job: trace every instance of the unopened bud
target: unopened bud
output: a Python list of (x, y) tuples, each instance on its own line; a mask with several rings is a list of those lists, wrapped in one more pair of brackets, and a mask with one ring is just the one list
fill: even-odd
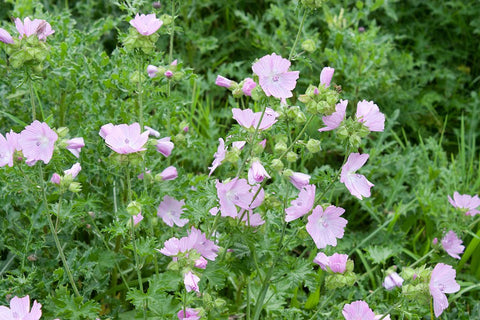
[(286, 156), (286, 160), (289, 162), (293, 162), (297, 161), (298, 157), (298, 156), (295, 152), (291, 151), (289, 151)]
[(70, 184), (68, 188), (69, 191), (76, 193), (80, 192), (82, 189), (81, 184), (78, 182), (74, 182), (70, 183)]
[(287, 150), (287, 146), (285, 142), (281, 141), (277, 143), (276, 143), (274, 147), (274, 152), (277, 153), (281, 154), (285, 152)]
[(321, 144), (319, 140), (314, 139), (310, 139), (307, 143), (306, 146), (308, 151), (312, 153), (316, 153), (320, 151), (321, 149)]
[(129, 203), (127, 207), (127, 211), (130, 215), (134, 216), (139, 214), (141, 211), (141, 205), (140, 203), (136, 201), (133, 201)]
[(279, 171), (283, 170), (284, 166), (283, 162), (279, 159), (273, 159), (270, 166), (272, 166), (270, 167), (276, 171), (281, 172)]
[(66, 127), (61, 127), (55, 130), (57, 134), (60, 139), (66, 137), (69, 131), (70, 130)]
[(316, 48), (315, 42), (311, 39), (307, 39), (301, 45), (303, 50), (309, 52), (314, 52)]

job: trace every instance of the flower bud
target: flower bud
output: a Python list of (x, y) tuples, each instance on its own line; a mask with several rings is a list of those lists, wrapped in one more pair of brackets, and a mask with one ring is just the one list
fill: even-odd
[(307, 150), (312, 153), (316, 153), (320, 151), (321, 149), (321, 144), (319, 140), (313, 139), (309, 139), (309, 140), (306, 145)]
[(129, 203), (127, 207), (127, 211), (130, 215), (134, 216), (139, 214), (141, 211), (141, 204), (136, 201), (133, 201)]
[(59, 139), (65, 138), (67, 135), (69, 131), (70, 130), (66, 127), (61, 127), (55, 130), (57, 134)]
[(71, 182), (68, 188), (68, 190), (74, 193), (77, 193), (81, 191), (82, 189), (81, 184), (78, 182)]
[(285, 142), (281, 141), (277, 143), (276, 143), (274, 147), (274, 152), (280, 154), (284, 153), (287, 149), (287, 146)]
[(316, 46), (314, 41), (312, 39), (308, 39), (304, 41), (301, 46), (303, 50), (310, 53), (315, 51), (316, 50)]
[(271, 166), (271, 168), (278, 172), (282, 171), (284, 167), (284, 166), (283, 162), (279, 159), (273, 159), (270, 166)]
[(163, 21), (163, 26), (167, 26), (171, 24), (173, 22), (173, 18), (172, 16), (167, 14), (162, 14), (164, 15), (161, 15), (159, 19), (162, 21)]
[(289, 151), (286, 155), (286, 160), (289, 162), (293, 162), (297, 161), (298, 157), (298, 156), (295, 152), (291, 151)]

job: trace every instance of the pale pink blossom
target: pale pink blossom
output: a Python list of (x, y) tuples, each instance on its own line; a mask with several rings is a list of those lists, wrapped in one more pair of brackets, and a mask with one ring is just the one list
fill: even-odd
[(64, 175), (66, 176), (69, 175), (73, 178), (75, 178), (81, 170), (81, 166), (80, 163), (76, 163), (69, 169), (64, 171)]
[(220, 206), (221, 216), (228, 216), (236, 218), (238, 213), (236, 205), (243, 209), (250, 209), (249, 206), (252, 201), (253, 197), (250, 191), (251, 188), (246, 179), (235, 178), (230, 181), (226, 183), (220, 183), (217, 179), (216, 185)]
[(318, 249), (323, 249), (328, 245), (337, 246), (337, 238), (339, 239), (343, 238), (344, 233), (344, 229), (348, 222), (345, 218), (339, 217), (346, 211), (342, 208), (331, 205), (324, 210), (321, 206), (318, 206), (313, 209), (312, 214), (308, 217), (308, 221), (306, 225), (306, 229), (314, 241)]
[(441, 241), (442, 246), (445, 251), (452, 257), (457, 259), (461, 259), (459, 255), (463, 253), (465, 248), (462, 244), (463, 240), (459, 239), (455, 232), (454, 232), (450, 230), (444, 237)]
[(160, 177), (161, 177), (163, 181), (169, 180), (173, 180), (177, 178), (178, 177), (178, 173), (176, 168), (173, 166), (169, 166), (160, 173)]
[(108, 134), (113, 130), (114, 126), (112, 123), (109, 123), (102, 126), (99, 132), (99, 134), (104, 140)]
[(478, 214), (480, 214), (480, 211), (477, 209), (480, 205), (480, 198), (476, 195), (472, 197), (472, 196), (466, 194), (462, 195), (455, 191), (453, 196), (453, 200), (449, 195), (448, 198), (449, 202), (456, 208), (463, 209), (467, 209), (467, 210), (465, 214), (467, 215), (474, 216)]
[(153, 136), (157, 138), (161, 137), (160, 136), (160, 133), (156, 130), (150, 127), (145, 125), (143, 129), (147, 131), (149, 136)]
[(26, 159), (28, 165), (33, 165), (40, 160), (47, 164), (48, 164), (53, 155), (54, 145), (58, 138), (58, 135), (46, 123), (35, 120), (32, 124), (28, 125), (20, 134), (18, 139), (18, 143)]
[(56, 32), (52, 29), (50, 24), (44, 20), (40, 19), (34, 19), (33, 21), (28, 17), (22, 22), (20, 18), (15, 18), (15, 24), (21, 40), (24, 36), (28, 37), (32, 35), (37, 35), (39, 40), (46, 40), (46, 37)]
[(29, 295), (24, 296), (26, 297), (20, 298), (16, 296), (10, 300), (10, 308), (4, 306), (0, 306), (0, 320), (39, 320), (42, 314), (41, 309), (42, 305), (35, 300), (34, 300), (31, 310), (30, 307), (30, 300)]
[(365, 301), (359, 300), (360, 301), (355, 301), (350, 304), (345, 304), (344, 309), (343, 307), (342, 313), (345, 319), (348, 320), (375, 320), (375, 316), (374, 312), (373, 312)]
[(200, 280), (200, 278), (192, 272), (190, 271), (185, 274), (184, 275), (184, 284), (186, 288), (187, 293), (188, 292), (192, 291), (199, 292), (199, 288), (198, 283)]
[(85, 147), (84, 139), (81, 137), (77, 137), (66, 141), (67, 145), (66, 148), (77, 158), (79, 158), (79, 155), (82, 148)]
[(232, 86), (233, 82), (233, 81), (229, 79), (219, 75), (218, 74), (215, 83), (217, 85), (222, 87), (229, 88)]
[(386, 276), (382, 285), (386, 290), (391, 290), (397, 287), (401, 288), (404, 281), (404, 279), (396, 272), (391, 272)]
[(299, 76), (299, 71), (288, 71), (291, 64), (290, 61), (279, 56), (274, 53), (267, 55), (259, 59), (252, 67), (253, 72), (259, 77), (259, 84), (267, 96), (272, 96), (276, 98), (287, 98), (292, 97), (292, 90), (296, 87), (296, 82)]
[(293, 174), (289, 177), (290, 181), (296, 188), (300, 190), (304, 187), (308, 185), (311, 177), (310, 175), (299, 172), (293, 172)]
[(166, 157), (170, 156), (171, 153), (174, 147), (174, 146), (173, 142), (170, 141), (170, 137), (164, 137), (164, 138), (157, 140), (157, 142), (156, 147), (158, 152), (159, 152)]
[(225, 148), (225, 143), (223, 139), (221, 138), (219, 138), (219, 145), (217, 148), (217, 150), (214, 155), (214, 161), (212, 162), (212, 166), (208, 168), (210, 170), (209, 177), (213, 172), (222, 162), (225, 159), (226, 153), (227, 148)]
[(335, 253), (331, 256), (327, 256), (322, 252), (318, 253), (313, 262), (320, 265), (321, 269), (325, 270), (325, 271), (329, 270), (335, 273), (339, 273), (343, 274), (346, 270), (346, 266), (348, 258), (348, 255)]
[(140, 15), (137, 13), (134, 19), (130, 20), (131, 27), (132, 26), (136, 28), (136, 29), (141, 35), (148, 36), (154, 33), (163, 25), (163, 21), (160, 20), (156, 18), (155, 14), (147, 14), (149, 15), (142, 14)]
[(158, 72), (158, 67), (157, 67), (153, 65), (148, 65), (147, 68), (147, 72), (149, 77), (152, 78), (156, 77)]
[(365, 176), (354, 173), (359, 169), (365, 164), (369, 157), (369, 155), (367, 154), (351, 153), (341, 171), (340, 182), (344, 183), (345, 185), (352, 195), (362, 200), (362, 197), (370, 197), (371, 193), (370, 188), (375, 185), (368, 181)]
[(0, 42), (2, 42), (8, 44), (13, 44), (14, 42), (12, 37), (9, 33), (9, 32), (2, 28), (0, 28)]
[(184, 199), (179, 201), (170, 196), (166, 195), (163, 199), (158, 208), (157, 212), (157, 216), (161, 218), (168, 226), (173, 227), (174, 224), (182, 228), (190, 220), (179, 218), (183, 212), (183, 207), (185, 203)]
[(134, 153), (146, 150), (145, 145), (148, 140), (148, 131), (141, 133), (140, 126), (137, 122), (130, 125), (122, 124), (113, 126), (104, 139), (108, 147), (114, 151), (120, 154), (127, 154)]
[(237, 150), (242, 150), (246, 143), (246, 141), (236, 141), (232, 143), (232, 147), (235, 148), (239, 149)]
[(315, 195), (316, 185), (307, 185), (301, 189), (297, 198), (291, 201), (291, 206), (285, 209), (286, 214), (285, 221), (289, 222), (299, 218), (311, 211), (314, 204), (315, 199)]
[(356, 117), (357, 121), (363, 123), (371, 131), (381, 132), (384, 131), (384, 126), (385, 118), (384, 114), (380, 112), (378, 106), (372, 101), (361, 100), (363, 101), (358, 102), (357, 106)]
[(195, 260), (195, 262), (194, 266), (197, 268), (201, 269), (205, 269), (207, 265), (208, 262), (202, 255), (199, 259)]
[(7, 138), (5, 138), (1, 133), (0, 135), (0, 167), (7, 165), (10, 167), (14, 166), (13, 165), (13, 156), (15, 151), (15, 147), (12, 142), (8, 138), (8, 134), (6, 134)]
[(173, 76), (173, 72), (170, 70), (168, 70), (164, 72), (164, 76), (168, 78), (174, 77)]
[(185, 313), (183, 309), (178, 312), (177, 315), (179, 320), (198, 320), (202, 317), (199, 316), (199, 312), (197, 310), (190, 308), (186, 308)]
[(319, 252), (314, 259), (313, 262), (319, 265), (322, 270), (327, 271), (328, 269), (327, 270), (329, 263), (329, 256), (322, 252)]
[(243, 81), (242, 92), (247, 96), (251, 96), (251, 93), (252, 91), (257, 85), (253, 79), (251, 78), (247, 78)]
[(429, 291), (433, 298), (435, 316), (439, 317), (448, 306), (448, 301), (445, 293), (453, 293), (457, 292), (461, 289), (459, 285), (455, 279), (456, 275), (456, 271), (451, 266), (442, 263), (438, 263), (434, 268), (431, 275), (429, 286)]
[(334, 72), (335, 69), (330, 67), (324, 67), (321, 72), (320, 77), (320, 84), (326, 86), (324, 87), (329, 87), (330, 85), (331, 80), (333, 76)]
[(340, 100), (340, 103), (336, 104), (335, 111), (330, 115), (322, 117), (322, 119), (326, 127), (319, 129), (317, 130), (321, 132), (324, 131), (330, 131), (335, 129), (339, 127), (341, 123), (345, 118), (347, 103), (348, 105), (348, 100)]
[(157, 250), (161, 253), (168, 256), (176, 257), (180, 253), (185, 253), (194, 250), (202, 255), (206, 259), (213, 261), (217, 257), (217, 253), (220, 248), (212, 241), (207, 239), (205, 235), (199, 230), (194, 227), (192, 227), (188, 235), (188, 236), (178, 239), (174, 237), (171, 238), (164, 243), (164, 248)]
[(253, 161), (251, 166), (248, 172), (248, 180), (249, 184), (253, 185), (257, 183), (261, 183), (266, 178), (270, 178), (269, 174), (266, 171), (262, 164), (257, 160)]
[(251, 128), (256, 129), (258, 126), (258, 130), (264, 130), (270, 128), (273, 124), (277, 122), (277, 117), (278, 119), (279, 114), (270, 108), (266, 108), (262, 119), (260, 123), (260, 119), (262, 116), (262, 112), (254, 112), (250, 109), (242, 110), (238, 108), (233, 108), (232, 111), (234, 119), (242, 126), (248, 129)]
[(134, 226), (135, 226), (141, 221), (142, 221), (144, 217), (142, 215), (140, 211), (137, 215), (133, 215)]
[(51, 178), (50, 181), (51, 182), (55, 184), (60, 185), (61, 181), (61, 178), (59, 174), (58, 173), (54, 173)]

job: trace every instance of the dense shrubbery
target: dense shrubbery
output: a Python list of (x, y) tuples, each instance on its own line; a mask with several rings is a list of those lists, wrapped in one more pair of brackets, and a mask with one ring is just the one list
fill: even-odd
[[(421, 2), (415, 1), (190, 1), (153, 3), (141, 0), (113, 1), (21, 1), (0, 3), (0, 26), (16, 40), (0, 43), (0, 155), (1, 167), (0, 226), (0, 305), (8, 306), (13, 298), (27, 295), (41, 303), (44, 319), (146, 318), (151, 319), (178, 319), (200, 312), (202, 319), (336, 319), (349, 318), (349, 308), (365, 309), (365, 319), (372, 315), (362, 299), (377, 314), (390, 314), (392, 319), (426, 319), (438, 314), (439, 287), (444, 284), (449, 303), (441, 319), (473, 319), (479, 317), (480, 242), (479, 215), (467, 214), (462, 197), (453, 193), (476, 195), (480, 190), (478, 136), (480, 66), (479, 61), (480, 5), (475, 1)], [(44, 24), (36, 26), (32, 36), (19, 39), (12, 17), (45, 19), (55, 32), (51, 35)], [(129, 23), (137, 13), (155, 13), (163, 25), (143, 36)], [(330, 132), (319, 132), (334, 110), (340, 120), (339, 99), (348, 99), (345, 120)], [(19, 144), (23, 155), (8, 164), (9, 130), (22, 134)], [(328, 236), (313, 222), (328, 216), (338, 228)], [(287, 57), (291, 64), (271, 78), (266, 70), (270, 58), (285, 66)], [(327, 65), (336, 69), (332, 79), (317, 80)], [(141, 135), (133, 123), (159, 130)], [(346, 174), (355, 158), (358, 177)], [(405, 279), (402, 288), (384, 289), (398, 283), (397, 273)], [(372, 100), (385, 116), (385, 127), (373, 105)], [(269, 87), (270, 81), (283, 85), (281, 89)], [(449, 265), (456, 269), (456, 288)], [(243, 114), (239, 109), (251, 109), (255, 114)], [(46, 148), (34, 152), (36, 142)], [(349, 255), (346, 263), (337, 253)], [(460, 250), (457, 235), (466, 247)], [(48, 152), (55, 141), (53, 156)]]

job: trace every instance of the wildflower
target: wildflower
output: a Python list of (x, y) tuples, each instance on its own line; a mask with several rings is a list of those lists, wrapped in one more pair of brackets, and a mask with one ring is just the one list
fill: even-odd
[(301, 189), (309, 184), (309, 181), (311, 177), (310, 175), (299, 172), (293, 172), (289, 177), (290, 181), (297, 189), (301, 190)]
[(344, 234), (344, 229), (348, 222), (346, 219), (339, 217), (346, 211), (342, 208), (331, 205), (324, 210), (320, 205), (314, 208), (311, 215), (308, 218), (306, 226), (307, 231), (313, 239), (318, 249), (324, 248), (328, 245), (336, 246), (337, 243), (336, 238), (342, 238)]
[(360, 301), (355, 301), (350, 304), (346, 304), (343, 309), (342, 313), (345, 319), (348, 320), (375, 320), (375, 316), (374, 312), (373, 312), (365, 301), (359, 300)]
[(177, 178), (178, 177), (178, 173), (176, 168), (173, 166), (169, 166), (160, 173), (161, 180), (165, 181), (166, 180), (173, 180)]
[(8, 133), (6, 134), (7, 138), (5, 138), (1, 133), (0, 136), (0, 167), (2, 167), (8, 164), (9, 168), (13, 166), (13, 155), (15, 151), (15, 147), (11, 140), (9, 139), (9, 135)]
[(199, 312), (194, 309), (190, 308), (186, 308), (185, 313), (183, 309), (179, 311), (177, 315), (179, 320), (198, 320), (200, 319)]
[(73, 180), (78, 174), (81, 170), (81, 166), (80, 163), (76, 163), (69, 169), (64, 171), (64, 174), (65, 176), (70, 175)]
[(340, 182), (344, 183), (345, 185), (352, 195), (362, 200), (362, 196), (365, 197), (371, 197), (370, 188), (374, 185), (365, 178), (365, 176), (358, 174), (354, 173), (363, 166), (369, 158), (368, 154), (351, 153), (348, 158), (346, 163), (342, 168), (341, 173)]
[(210, 170), (209, 177), (217, 167), (220, 166), (220, 165), (225, 158), (226, 154), (225, 142), (224, 141), (222, 138), (219, 138), (219, 145), (214, 155), (214, 160), (211, 167), (209, 167)]
[(251, 96), (251, 93), (252, 91), (257, 85), (253, 79), (251, 78), (246, 78), (243, 82), (242, 88), (242, 92), (247, 96)]
[(348, 100), (340, 100), (340, 103), (336, 104), (335, 108), (335, 112), (328, 116), (323, 116), (322, 119), (326, 127), (319, 129), (317, 130), (321, 132), (324, 131), (330, 131), (336, 129), (344, 119), (345, 118), (347, 103), (348, 105)]
[(314, 259), (313, 262), (319, 265), (321, 269), (327, 271), (327, 268), (329, 264), (329, 258), (325, 253), (321, 252), (320, 251)]
[(296, 200), (291, 201), (291, 206), (285, 209), (286, 214), (285, 221), (288, 222), (292, 221), (303, 216), (312, 210), (315, 198), (315, 192), (316, 188), (315, 185), (308, 185), (303, 187), (300, 192)]
[(79, 155), (82, 148), (85, 147), (84, 139), (82, 137), (78, 137), (66, 141), (67, 145), (66, 148), (77, 158), (79, 158)]
[(291, 64), (290, 61), (279, 56), (274, 53), (267, 55), (259, 59), (252, 67), (253, 72), (259, 77), (259, 84), (267, 96), (272, 96), (276, 98), (288, 98), (293, 96), (291, 91), (295, 88), (297, 80), (299, 76), (299, 71), (288, 71)]
[(270, 178), (270, 177), (263, 166), (262, 165), (257, 159), (255, 162), (254, 160), (248, 172), (248, 180), (249, 184), (254, 185), (254, 184), (262, 182), (265, 178)]
[(224, 183), (220, 183), (217, 179), (216, 185), (220, 206), (221, 216), (229, 216), (235, 218), (237, 217), (237, 210), (236, 205), (244, 209), (249, 209), (249, 206), (254, 196), (250, 192), (250, 186), (245, 179), (234, 178), (230, 182)]
[(117, 125), (113, 125), (104, 139), (108, 147), (114, 151), (120, 154), (128, 154), (146, 150), (144, 146), (148, 139), (148, 131), (141, 133), (140, 130), (140, 126), (137, 122), (130, 125), (124, 124)]
[(159, 70), (156, 66), (152, 65), (148, 65), (147, 68), (147, 72), (149, 77), (152, 78), (156, 77)]
[(29, 17), (25, 18), (23, 24), (20, 18), (16, 18), (15, 21), (16, 28), (19, 34), (19, 38), (21, 39), (25, 36), (28, 37), (32, 35), (37, 35), (39, 40), (46, 40), (46, 37), (56, 32), (52, 29), (50, 24), (44, 20), (40, 19), (35, 19), (32, 21)]
[(22, 151), (28, 165), (34, 165), (38, 160), (42, 160), (46, 164), (48, 164), (52, 157), (54, 149), (54, 145), (58, 138), (58, 136), (46, 123), (35, 120), (32, 124), (28, 125), (20, 134), (18, 141), (19, 147)]
[(321, 72), (320, 77), (320, 84), (326, 86), (324, 87), (329, 87), (330, 85), (331, 80), (333, 76), (334, 72), (335, 69), (330, 67), (324, 67)]
[(385, 118), (384, 114), (380, 112), (378, 106), (372, 101), (368, 101), (365, 100), (358, 102), (357, 106), (356, 117), (357, 121), (364, 124), (371, 131), (375, 131), (380, 132), (384, 131), (384, 126)]
[(114, 127), (115, 126), (111, 123), (109, 123), (104, 125), (100, 128), (99, 135), (104, 139), (105, 139), (107, 135), (111, 132)]
[(30, 311), (30, 300), (29, 295), (24, 296), (26, 297), (20, 298), (16, 296), (10, 300), (10, 308), (4, 306), (0, 306), (0, 319), (5, 320), (20, 320), (24, 319), (33, 320), (39, 320), (42, 314), (41, 309), (42, 305), (35, 300), (32, 307)]
[(61, 177), (58, 173), (54, 173), (51, 178), (50, 181), (51, 182), (55, 184), (60, 185), (61, 181)]
[(134, 226), (135, 226), (141, 221), (142, 221), (144, 217), (142, 215), (140, 211), (137, 215), (133, 215), (132, 218), (133, 216)]
[(233, 86), (234, 81), (231, 80), (222, 76), (218, 75), (217, 76), (215, 83), (217, 85), (222, 87), (229, 88)]
[(149, 15), (142, 14), (140, 15), (137, 13), (134, 19), (130, 20), (130, 22), (131, 26), (135, 27), (137, 31), (141, 34), (145, 36), (148, 36), (154, 33), (162, 26), (163, 23), (164, 22), (156, 18), (155, 14), (147, 14)]
[(433, 298), (434, 306), (434, 312), (436, 317), (439, 317), (442, 313), (448, 306), (448, 301), (445, 293), (454, 293), (460, 290), (460, 286), (458, 284), (455, 280), (456, 272), (451, 266), (442, 263), (438, 263), (434, 268), (431, 275), (429, 286), (429, 291)]
[(453, 196), (453, 200), (449, 195), (448, 198), (449, 202), (456, 208), (463, 209), (467, 209), (466, 213), (464, 214), (468, 215), (473, 216), (480, 214), (480, 211), (476, 208), (480, 206), (480, 198), (476, 195), (472, 197), (473, 196), (467, 195), (461, 195), (457, 192), (455, 191)]
[(195, 264), (194, 266), (201, 269), (205, 269), (207, 265), (208, 261), (203, 257), (201, 256), (199, 259), (195, 260)]
[(166, 72), (165, 70), (164, 76), (168, 78), (174, 77), (173, 76), (173, 72), (171, 70), (167, 70)]
[(207, 239), (205, 235), (199, 230), (194, 227), (192, 227), (187, 237), (183, 237), (180, 239), (174, 238), (176, 237), (171, 238), (164, 243), (164, 248), (157, 250), (162, 254), (175, 257), (181, 253), (185, 253), (194, 250), (202, 255), (206, 259), (213, 261), (217, 256), (217, 254), (219, 247), (213, 243), (213, 241)]
[(200, 281), (200, 278), (196, 275), (190, 271), (188, 273), (184, 274), (184, 282), (186, 289), (187, 293), (188, 292), (192, 291), (199, 292), (198, 282)]
[(158, 138), (160, 137), (160, 133), (156, 130), (148, 126), (144, 126), (144, 130), (146, 130), (148, 132), (149, 136), (153, 136)]
[(242, 150), (246, 143), (246, 141), (236, 141), (232, 143), (232, 147), (238, 149), (238, 150)]
[(270, 108), (266, 108), (261, 123), (260, 121), (261, 115), (262, 117), (262, 112), (258, 112), (254, 113), (251, 109), (242, 110), (238, 108), (232, 108), (233, 117), (239, 124), (247, 129), (251, 128), (256, 129), (258, 126), (258, 130), (264, 130), (270, 128), (273, 124), (277, 122), (277, 117), (278, 119), (279, 114)]
[(168, 157), (171, 153), (174, 147), (174, 144), (170, 141), (170, 137), (166, 137), (158, 140), (157, 141), (156, 147), (158, 152), (159, 152), (166, 157)]
[(387, 290), (391, 290), (397, 287), (401, 288), (404, 281), (404, 279), (396, 272), (392, 272), (386, 276), (384, 281), (382, 284), (383, 287)]
[(163, 199), (158, 208), (157, 212), (157, 216), (161, 218), (168, 226), (173, 227), (174, 224), (180, 227), (184, 227), (183, 226), (190, 221), (187, 219), (181, 219), (180, 216), (183, 212), (184, 209), (182, 208), (185, 204), (184, 200), (179, 201), (167, 195)]
[(459, 259), (461, 257), (458, 255), (463, 253), (465, 248), (462, 244), (462, 240), (458, 238), (458, 237), (455, 232), (451, 231), (449, 231), (444, 237), (441, 241), (442, 246), (447, 253), (454, 258)]
[(9, 32), (2, 28), (0, 28), (0, 42), (2, 42), (8, 44), (13, 44), (14, 42), (12, 37), (9, 33)]
[(331, 256), (330, 257), (326, 256), (323, 252), (320, 252), (315, 258), (312, 262), (319, 264), (321, 268), (322, 269), (327, 271), (329, 269), (334, 273), (338, 273), (342, 274), (346, 271), (346, 267), (348, 258), (348, 254), (341, 254), (335, 253)]

